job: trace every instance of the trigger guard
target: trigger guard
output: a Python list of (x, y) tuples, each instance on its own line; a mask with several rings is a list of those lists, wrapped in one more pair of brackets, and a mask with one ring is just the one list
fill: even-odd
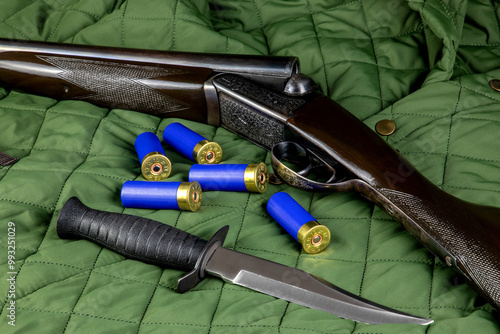
[[(275, 145), (271, 150), (271, 163), (275, 174), (281, 178), (286, 183), (295, 188), (309, 191), (320, 192), (325, 192), (340, 191), (344, 189), (340, 183), (327, 183), (314, 181), (309, 179), (297, 172), (294, 171), (282, 163), (282, 160), (286, 161), (287, 157), (302, 158), (310, 158), (308, 151), (300, 145), (294, 142), (282, 142)], [(306, 169), (311, 167), (310, 162), (309, 165)], [(334, 170), (330, 167), (333, 172)]]

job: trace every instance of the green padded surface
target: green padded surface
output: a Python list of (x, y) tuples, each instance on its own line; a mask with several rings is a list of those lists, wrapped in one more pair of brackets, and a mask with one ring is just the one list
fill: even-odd
[[(0, 332), (5, 333), (344, 333), (368, 334), (413, 333), (500, 333), (496, 312), (387, 214), (355, 194), (311, 194), (284, 186), (271, 186), (265, 194), (206, 192), (202, 208), (197, 213), (122, 208), (119, 196), (121, 185), (128, 180), (142, 179), (133, 144), (136, 136), (148, 130), (160, 134), (174, 119), (161, 119), (128, 111), (102, 109), (83, 102), (60, 102), (0, 88), (0, 150), (21, 160), (14, 165), (0, 168)], [(442, 189), (464, 200), (500, 207), (500, 93), (489, 88), (489, 80), (500, 77), (500, 35), (498, 2), (455, 0), (402, 1), (355, 0), (351, 1), (275, 0), (178, 0), (113, 0), (0, 0), (0, 37), (165, 50), (300, 56), (302, 71), (312, 77), (326, 94), (337, 101), (372, 128), (380, 119), (389, 118), (397, 123), (397, 131), (386, 140), (411, 161), (423, 174)], [(60, 240), (55, 233), (56, 216), (67, 199), (75, 195), (95, 209), (134, 214), (168, 223), (206, 239), (225, 224), (231, 227), (224, 246), (309, 271), (351, 292), (393, 308), (436, 320), (431, 326), (399, 325), (365, 325), (299, 306), (211, 278), (184, 295), (175, 291), (176, 282), (182, 273), (130, 260), (87, 241)], [(332, 242), (324, 252), (316, 255), (305, 254), (291, 236), (267, 215), (264, 205), (276, 191), (286, 191), (332, 232)], [(207, 138), (218, 142), (224, 149), (224, 163), (270, 163), (270, 154), (221, 128), (181, 121)], [(7, 223), (16, 223), (16, 327), (9, 326), (7, 266)], [(173, 166), (172, 181), (186, 180), (191, 161), (169, 150)]]

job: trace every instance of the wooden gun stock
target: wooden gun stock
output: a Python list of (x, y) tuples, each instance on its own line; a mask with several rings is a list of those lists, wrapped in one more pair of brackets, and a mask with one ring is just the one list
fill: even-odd
[(443, 191), (429, 181), (373, 131), (344, 109), (326, 97), (320, 97), (295, 113), (288, 121), (292, 129), (306, 142), (313, 142), (315, 147), (320, 149), (319, 155), (331, 157), (354, 174), (353, 178), (336, 184), (339, 190), (355, 190), (376, 204), (400, 223), (425, 246), (447, 264), (460, 272), (474, 289), (496, 307), (500, 308), (500, 208), (481, 206), (463, 201)]

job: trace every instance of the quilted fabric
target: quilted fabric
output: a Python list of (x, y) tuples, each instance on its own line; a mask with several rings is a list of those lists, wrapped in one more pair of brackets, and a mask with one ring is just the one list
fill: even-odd
[[(7, 333), (355, 333), (359, 334), (400, 333), (500, 333), (496, 311), (383, 211), (353, 193), (317, 194), (295, 190), (286, 185), (270, 187), (265, 194), (206, 192), (202, 208), (197, 213), (160, 210), (123, 209), (119, 196), (121, 185), (128, 180), (142, 179), (133, 144), (136, 136), (148, 130), (160, 134), (173, 119), (163, 120), (129, 111), (102, 109), (83, 102), (69, 101), (62, 102), (0, 88), (0, 150), (21, 160), (9, 167), (0, 167), (0, 307), (0, 332)], [(176, 1), (102, 0), (0, 0), (0, 37), (165, 50), (300, 56), (302, 71), (312, 77), (325, 93), (373, 128), (377, 121), (388, 117), (397, 123), (397, 131), (386, 139), (427, 177), (445, 191), (465, 200), (500, 207), (500, 93), (489, 88), (489, 80), (499, 78), (500, 34), (498, 2), (479, 0), (380, 0), (324, 1), (316, 0), (180, 0)], [(191, 291), (181, 295), (174, 290), (181, 272), (130, 260), (85, 240), (60, 240), (54, 230), (58, 213), (68, 198), (75, 195), (92, 208), (134, 214), (168, 223), (206, 239), (225, 224), (230, 226), (226, 247), (309, 271), (355, 294), (399, 310), (435, 320), (431, 326), (403, 325), (368, 325), (347, 320), (209, 278)], [(265, 203), (276, 191), (286, 191), (332, 232), (332, 242), (324, 252), (309, 256), (265, 211)], [(224, 163), (270, 163), (269, 153), (221, 128), (181, 121), (207, 138), (218, 142), (224, 149)], [(173, 151), (167, 151), (173, 163), (172, 181), (186, 180), (191, 162)], [(15, 267), (8, 268), (8, 225), (15, 225)], [(15, 327), (8, 323), (10, 301), (15, 300)], [(9, 297), (11, 271), (15, 272), (15, 298)]]

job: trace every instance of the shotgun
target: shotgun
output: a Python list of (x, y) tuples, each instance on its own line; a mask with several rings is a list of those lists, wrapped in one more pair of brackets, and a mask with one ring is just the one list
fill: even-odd
[(355, 191), (376, 204), (401, 224), (429, 250), (465, 277), (468, 283), (495, 307), (500, 310), (500, 209), (468, 203), (446, 193), (430, 182), (379, 136), (346, 110), (319, 92), (313, 80), (300, 73), (298, 58), (292, 57), (281, 57), (203, 54), (154, 51), (7, 40), (0, 40), (0, 84), (11, 88), (60, 100), (66, 99), (87, 101), (99, 106), (132, 110), (160, 117), (176, 117), (223, 127), (262, 147), (271, 150), (272, 164), (277, 176), (293, 187), (314, 192)]

